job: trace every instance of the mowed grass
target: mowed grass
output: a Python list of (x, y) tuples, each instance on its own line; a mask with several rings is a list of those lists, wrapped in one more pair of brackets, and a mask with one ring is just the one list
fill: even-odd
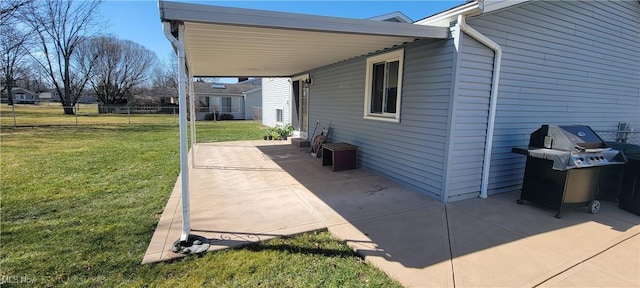
[[(124, 124), (4, 128), (0, 129), (1, 181), (0, 274), (4, 287), (21, 286), (21, 279), (31, 281), (30, 286), (107, 287), (200, 287), (398, 287), (398, 283), (391, 280), (383, 273), (361, 261), (348, 247), (325, 232), (309, 233), (289, 238), (276, 239), (242, 248), (189, 257), (171, 262), (146, 265), (140, 264), (156, 225), (179, 173), (178, 127), (170, 114), (157, 123), (128, 125)], [(261, 139), (262, 131), (260, 125), (250, 121), (197, 122), (198, 142)]]

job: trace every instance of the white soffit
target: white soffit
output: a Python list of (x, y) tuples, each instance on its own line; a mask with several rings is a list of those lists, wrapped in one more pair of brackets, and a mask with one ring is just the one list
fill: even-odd
[(449, 37), (448, 29), (421, 25), (329, 17), (212, 6), (160, 1), (159, 5), (162, 21), (183, 22), (185, 27), (184, 43), (190, 71), (193, 75), (226, 77), (241, 76), (288, 76), (399, 45), (419, 39), (431, 38), (444, 39)]

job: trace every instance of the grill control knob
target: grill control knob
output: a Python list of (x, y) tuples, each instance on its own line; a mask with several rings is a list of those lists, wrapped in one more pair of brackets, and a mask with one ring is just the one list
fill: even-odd
[(595, 160), (594, 157), (589, 157), (589, 159), (590, 161), (594, 161)]

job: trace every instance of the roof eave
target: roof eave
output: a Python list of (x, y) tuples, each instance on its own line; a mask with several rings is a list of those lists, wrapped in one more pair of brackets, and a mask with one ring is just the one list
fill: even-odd
[(262, 90), (262, 88), (260, 87), (258, 88), (252, 89), (244, 92), (244, 94), (252, 93), (258, 91)]
[(403, 13), (399, 11), (394, 11), (396, 12), (388, 13), (386, 14), (373, 17), (367, 18), (368, 20), (385, 21), (389, 19), (396, 19), (401, 23), (411, 23), (414, 21), (413, 20)]

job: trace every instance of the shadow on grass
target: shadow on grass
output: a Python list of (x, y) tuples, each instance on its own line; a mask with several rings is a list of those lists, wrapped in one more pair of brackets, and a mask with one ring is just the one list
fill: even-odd
[[(163, 262), (171, 263), (193, 257), (201, 258), (209, 254), (214, 254), (223, 251), (242, 251), (259, 252), (272, 251), (293, 254), (313, 255), (336, 258), (341, 258), (358, 257), (357, 254), (348, 248), (340, 249), (331, 248), (330, 246), (341, 246), (344, 242), (331, 238), (316, 237), (314, 233), (327, 232), (327, 229), (323, 229), (294, 235), (284, 236), (277, 234), (255, 233), (250, 234), (239, 232), (220, 231), (198, 230), (193, 229), (193, 232), (221, 233), (219, 238), (209, 238), (208, 243), (212, 245), (224, 245), (232, 248), (221, 250), (208, 251), (203, 253), (188, 255), (188, 257), (183, 257), (171, 259)], [(305, 237), (305, 240), (298, 239), (298, 237)], [(231, 235), (236, 239), (232, 239)]]

